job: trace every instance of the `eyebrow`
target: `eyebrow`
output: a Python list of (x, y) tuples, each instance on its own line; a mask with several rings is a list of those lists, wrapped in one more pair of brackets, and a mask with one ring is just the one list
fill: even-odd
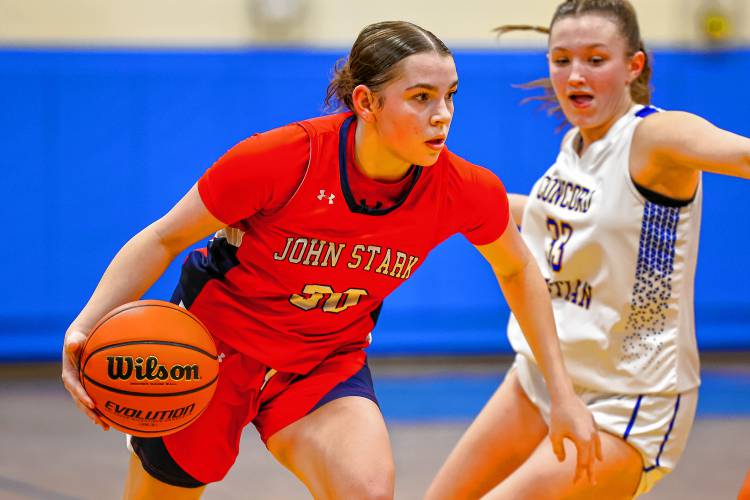
[[(589, 49), (594, 48), (607, 47), (607, 45), (603, 43), (595, 43), (586, 46), (583, 48)], [(550, 51), (559, 50), (571, 50), (567, 48), (559, 46), (554, 46), (549, 49)]]
[[(429, 90), (436, 91), (437, 87), (431, 84), (425, 83), (417, 83), (413, 85), (412, 85), (405, 89), (406, 91), (411, 90), (417, 88), (424, 88)], [(454, 87), (458, 85), (458, 79), (451, 84), (449, 88), (450, 88)]]

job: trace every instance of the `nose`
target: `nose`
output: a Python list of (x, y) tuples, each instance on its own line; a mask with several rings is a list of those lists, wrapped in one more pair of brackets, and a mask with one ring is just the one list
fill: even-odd
[(573, 86), (580, 86), (585, 83), (585, 79), (583, 66), (578, 60), (573, 60), (571, 64), (570, 73), (568, 77), (568, 83)]
[(445, 100), (439, 100), (436, 105), (435, 109), (434, 109), (430, 119), (430, 124), (434, 126), (442, 126), (450, 124), (452, 118), (453, 110), (452, 106)]

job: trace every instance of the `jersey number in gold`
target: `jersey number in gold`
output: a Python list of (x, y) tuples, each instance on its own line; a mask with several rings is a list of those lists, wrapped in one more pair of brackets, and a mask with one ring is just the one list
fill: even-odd
[(352, 288), (340, 293), (335, 292), (330, 286), (324, 285), (309, 284), (304, 286), (301, 294), (293, 294), (290, 298), (290, 303), (306, 311), (311, 310), (321, 305), (324, 312), (337, 313), (341, 312), (352, 306), (356, 305), (362, 296), (368, 295), (367, 291), (363, 289)]

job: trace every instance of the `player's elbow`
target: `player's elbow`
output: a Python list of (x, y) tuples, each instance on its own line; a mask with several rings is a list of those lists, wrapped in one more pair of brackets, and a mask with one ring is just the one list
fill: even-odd
[(182, 237), (178, 232), (172, 231), (165, 225), (161, 223), (163, 221), (156, 221), (144, 229), (142, 232), (149, 244), (154, 246), (154, 250), (160, 250), (171, 258), (175, 257), (186, 248), (194, 242), (189, 239)]

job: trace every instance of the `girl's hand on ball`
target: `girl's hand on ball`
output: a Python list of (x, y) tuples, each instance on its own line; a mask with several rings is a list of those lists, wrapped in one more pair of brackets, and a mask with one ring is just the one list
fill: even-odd
[(109, 430), (109, 425), (101, 419), (95, 409), (95, 405), (84, 389), (80, 382), (79, 376), (78, 363), (80, 352), (87, 338), (85, 334), (78, 329), (72, 327), (66, 332), (62, 355), (62, 372), (61, 377), (65, 387), (80, 410), (88, 416), (94, 424), (101, 426), (103, 430)]

